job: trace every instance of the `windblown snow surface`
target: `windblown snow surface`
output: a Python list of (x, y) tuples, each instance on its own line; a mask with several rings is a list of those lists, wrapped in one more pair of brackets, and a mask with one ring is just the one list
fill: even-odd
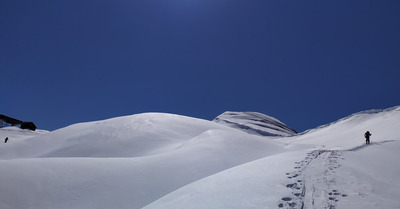
[(227, 111), (214, 119), (213, 121), (222, 124), (235, 128), (240, 129), (248, 133), (260, 135), (265, 136), (291, 136), (297, 133), (296, 131), (280, 121), (275, 118), (265, 115), (261, 113), (251, 112), (235, 112)]
[[(9, 142), (0, 144), (0, 209), (65, 209), (69, 208), (80, 209), (139, 208), (158, 209), (260, 208), (400, 208), (400, 151), (400, 106), (388, 109), (360, 112), (335, 122), (290, 137), (264, 136), (253, 135), (237, 129), (210, 121), (170, 114), (154, 113), (140, 114), (87, 123), (76, 124), (51, 132), (32, 132), (12, 127), (0, 129), (0, 138), (9, 137)], [(362, 135), (368, 130), (372, 133), (371, 144), (366, 146)]]

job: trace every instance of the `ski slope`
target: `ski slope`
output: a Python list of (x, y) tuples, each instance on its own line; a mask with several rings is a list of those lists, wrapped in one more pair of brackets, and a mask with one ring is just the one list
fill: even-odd
[[(0, 129), (0, 137), (10, 137), (10, 142), (0, 145), (0, 167), (2, 175), (0, 179), (0, 208), (99, 208), (286, 208), (400, 208), (398, 197), (400, 193), (400, 169), (398, 165), (400, 142), (398, 124), (400, 124), (400, 106), (388, 109), (357, 113), (335, 122), (290, 137), (262, 136), (246, 133), (245, 131), (214, 122), (172, 114), (154, 113), (147, 113), (73, 125), (48, 133), (23, 133), (19, 130)], [(368, 130), (372, 133), (371, 145), (365, 146), (363, 135)]]

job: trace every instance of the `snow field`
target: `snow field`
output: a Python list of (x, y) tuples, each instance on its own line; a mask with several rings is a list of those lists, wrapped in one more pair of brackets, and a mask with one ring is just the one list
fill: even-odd
[(289, 181), (284, 174), (292, 169), (291, 163), (306, 153), (303, 151), (296, 151), (298, 152), (284, 153), (270, 156), (246, 163), (210, 176), (195, 182), (177, 190), (145, 207), (146, 209), (153, 208), (166, 208), (164, 209), (174, 208), (178, 209), (189, 208), (197, 209), (204, 208), (246, 208), (250, 209), (254, 208), (277, 208), (277, 201), (291, 190), (285, 186)]
[[(284, 151), (283, 144), (278, 142), (265, 140), (264, 137), (250, 135), (243, 132), (208, 121), (167, 114), (142, 114), (97, 122), (78, 124), (61, 129), (43, 136), (14, 142), (0, 148), (6, 152), (0, 154), (6, 160), (0, 160), (0, 166), (8, 178), (0, 179), (0, 191), (13, 191), (9, 194), (14, 198), (0, 196), (0, 202), (5, 204), (0, 204), (1, 208), (54, 208), (140, 208), (165, 195), (189, 183), (240, 164)], [(24, 190), (13, 188), (24, 185)], [(128, 142), (121, 147), (119, 143)]]
[[(131, 208), (161, 209), (168, 208), (351, 208), (399, 208), (400, 182), (398, 165), (400, 142), (400, 106), (381, 111), (370, 111), (358, 113), (330, 124), (290, 137), (265, 137), (254, 135), (210, 121), (169, 114), (149, 113), (122, 117), (101, 121), (77, 124), (48, 133), (22, 132), (14, 127), (0, 129), (0, 137), (10, 136), (10, 143), (0, 145), (0, 169), (2, 173), (0, 180), (0, 209), (17, 208), (50, 209), (85, 208)], [(372, 133), (371, 144), (365, 147), (363, 135), (368, 130)]]

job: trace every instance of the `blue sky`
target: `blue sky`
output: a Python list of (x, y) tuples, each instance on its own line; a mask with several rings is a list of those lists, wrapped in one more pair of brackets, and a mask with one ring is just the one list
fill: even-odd
[(41, 129), (54, 130), (71, 124), (145, 112), (162, 112), (179, 114), (211, 120), (225, 111), (256, 111), (275, 117), (297, 130), (301, 131), (328, 123), (362, 110), (387, 108), (400, 104), (400, 1), (352, 0), (325, 1), (315, 0), (300, 1), (230, 0), (90, 0), (31, 1), (25, 0), (9, 1), (1, 0), (0, 5), (0, 59), (1, 81), (0, 113), (26, 121), (33, 121)]

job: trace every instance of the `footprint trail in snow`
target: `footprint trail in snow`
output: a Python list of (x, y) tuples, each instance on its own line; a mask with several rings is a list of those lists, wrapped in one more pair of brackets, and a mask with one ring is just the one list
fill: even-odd
[(354, 152), (372, 145), (377, 145), (392, 141), (384, 141), (379, 143), (375, 143), (367, 146), (365, 145), (360, 146), (347, 150), (317, 150), (307, 153), (307, 156), (302, 160), (295, 163), (294, 171), (286, 173), (287, 178), (291, 181), (285, 186), (292, 190), (291, 195), (283, 197), (278, 201), (278, 208), (287, 209), (323, 208), (332, 209), (337, 209), (337, 204), (342, 198), (346, 198), (348, 196), (345, 191), (341, 191), (340, 187), (335, 180), (337, 179), (336, 170), (341, 167), (341, 163), (345, 158), (345, 154), (348, 152)]

